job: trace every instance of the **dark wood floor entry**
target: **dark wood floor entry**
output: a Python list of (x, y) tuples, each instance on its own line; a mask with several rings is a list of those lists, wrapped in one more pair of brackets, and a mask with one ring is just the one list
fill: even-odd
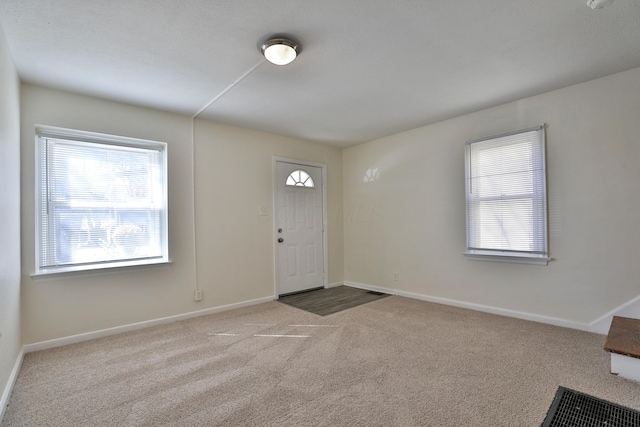
[(281, 296), (278, 300), (285, 304), (322, 316), (329, 315), (383, 298), (391, 295), (345, 286), (339, 286), (337, 287), (320, 289), (291, 295)]

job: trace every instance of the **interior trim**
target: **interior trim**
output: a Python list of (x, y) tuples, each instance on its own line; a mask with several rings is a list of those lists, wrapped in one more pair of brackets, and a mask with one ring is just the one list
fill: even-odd
[(65, 337), (48, 340), (24, 345), (24, 352), (26, 353), (43, 350), (103, 337), (146, 328), (154, 326), (197, 317), (250, 306), (272, 301), (276, 298), (272, 295), (267, 297), (260, 298), (243, 302), (225, 305), (156, 319), (89, 332)]
[(345, 281), (345, 285), (380, 292), (388, 293), (409, 298), (467, 309), (515, 318), (558, 326), (590, 332), (601, 333), (592, 329), (592, 324), (581, 323), (552, 317), (544, 316), (518, 311), (506, 309), (444, 298), (429, 296), (421, 294), (374, 286), (360, 283)]
[(20, 349), (14, 367), (9, 377), (8, 381), (0, 398), (0, 422), (1, 424), (4, 414), (5, 410), (14, 387), (22, 364), (24, 357), (25, 351), (24, 346)]

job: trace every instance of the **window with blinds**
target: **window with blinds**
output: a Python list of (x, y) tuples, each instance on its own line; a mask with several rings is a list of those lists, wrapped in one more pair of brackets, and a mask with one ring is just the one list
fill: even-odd
[(42, 126), (36, 128), (37, 138), (37, 235), (36, 274), (40, 274), (168, 262), (167, 217), (166, 143)]
[(466, 256), (478, 259), (493, 259), (546, 264), (548, 260), (547, 235), (547, 215), (544, 125), (511, 133), (468, 141), (465, 149), (466, 167), (467, 245)]

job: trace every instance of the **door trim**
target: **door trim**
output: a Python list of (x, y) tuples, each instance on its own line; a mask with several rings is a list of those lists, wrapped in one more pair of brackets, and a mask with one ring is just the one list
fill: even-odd
[(322, 201), (323, 207), (322, 216), (323, 234), (322, 232), (323, 248), (323, 287), (327, 289), (329, 276), (328, 263), (328, 255), (327, 236), (328, 232), (327, 213), (326, 164), (283, 157), (276, 156), (272, 156), (272, 231), (273, 253), (273, 277), (274, 295), (275, 299), (279, 298), (277, 276), (277, 257), (276, 214), (276, 192), (277, 184), (276, 167), (278, 162), (295, 164), (305, 166), (319, 167), (322, 171)]

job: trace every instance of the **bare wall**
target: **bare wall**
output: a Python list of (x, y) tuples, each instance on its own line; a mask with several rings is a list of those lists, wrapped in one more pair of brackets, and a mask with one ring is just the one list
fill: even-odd
[[(273, 198), (272, 160), (274, 156), (327, 164), (328, 257), (329, 283), (341, 282), (343, 278), (343, 242), (341, 212), (342, 200), (342, 153), (340, 149), (291, 138), (244, 129), (203, 120), (197, 120), (195, 129), (196, 141), (196, 190), (198, 281), (204, 292), (205, 299), (213, 299), (217, 305), (231, 303), (241, 295), (245, 301), (274, 294), (274, 244), (275, 236), (272, 210)], [(267, 207), (268, 216), (258, 216), (260, 204)]]
[[(196, 120), (196, 201), (193, 200), (192, 118), (26, 84), (22, 88), (22, 222), (23, 338), (27, 344), (182, 314), (274, 295), (273, 270), (272, 219), (258, 216), (258, 204), (271, 204), (271, 155), (278, 155), (328, 163), (331, 175), (329, 183), (331, 209), (339, 209), (342, 199), (340, 183), (342, 167), (340, 150), (284, 137)], [(36, 280), (30, 276), (34, 270), (34, 128), (36, 124), (56, 126), (167, 142), (169, 165), (169, 228), (171, 265), (167, 267), (145, 268), (99, 274), (77, 274)], [(332, 221), (330, 269), (335, 280), (342, 280), (342, 223)], [(194, 205), (197, 210), (197, 234), (198, 285), (205, 292), (202, 302), (193, 302), (193, 291), (196, 285), (193, 219)]]
[[(420, 128), (344, 150), (345, 280), (434, 298), (499, 309), (506, 313), (511, 312), (587, 324), (640, 295), (640, 266), (637, 243), (640, 238), (640, 168), (636, 165), (640, 155), (640, 68)], [(470, 139), (542, 124), (547, 124), (547, 169), (549, 204), (549, 245), (553, 261), (547, 266), (468, 261), (462, 254), (465, 248), (464, 142)], [(378, 172), (378, 179), (366, 179), (367, 170)], [(393, 281), (393, 272), (398, 272), (398, 281)]]
[[(190, 120), (185, 117), (26, 84), (22, 88), (22, 233), (23, 339), (26, 344), (93, 331), (196, 310), (192, 296), (193, 268), (191, 205), (191, 182), (189, 175), (191, 160), (190, 139)], [(35, 267), (34, 172), (35, 124), (47, 125), (168, 142), (169, 174), (169, 241), (172, 264), (167, 267), (141, 268), (128, 271), (116, 270), (101, 274), (73, 274), (37, 279), (31, 277)]]

